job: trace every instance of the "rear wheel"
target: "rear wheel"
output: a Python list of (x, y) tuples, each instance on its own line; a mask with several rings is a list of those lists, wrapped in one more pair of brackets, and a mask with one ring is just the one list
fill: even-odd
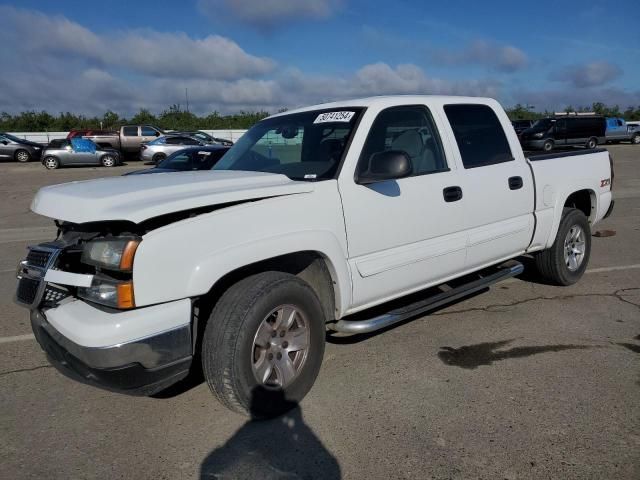
[(586, 145), (585, 145), (587, 149), (594, 149), (596, 148), (598, 144), (597, 139), (592, 137), (587, 141)]
[(100, 160), (101, 165), (104, 167), (114, 167), (116, 164), (116, 160), (114, 156), (110, 154), (106, 154), (108, 155), (103, 155)]
[(631, 143), (633, 144), (640, 144), (640, 134), (636, 134), (632, 136)]
[(59, 168), (60, 164), (59, 160), (57, 158), (50, 156), (44, 158), (42, 163), (47, 169), (51, 170)]
[(577, 282), (581, 277), (586, 269), (590, 257), (591, 241), (591, 235), (589, 223), (583, 212), (573, 208), (565, 208), (555, 240), (551, 247), (537, 254), (535, 258), (537, 270), (543, 277), (554, 284), (566, 286)]
[(22, 163), (29, 162), (31, 159), (31, 155), (27, 150), (21, 149), (17, 149), (14, 155), (15, 160)]
[(554, 144), (552, 140), (546, 140), (543, 145), (543, 150), (546, 152), (553, 150), (554, 146)]
[(221, 403), (231, 410), (257, 418), (266, 418), (276, 416), (294, 407), (310, 390), (320, 369), (325, 347), (325, 319), (320, 302), (314, 291), (307, 283), (292, 275), (279, 272), (265, 272), (248, 277), (229, 288), (217, 303), (209, 319), (203, 336), (202, 357), (204, 375), (211, 390)]

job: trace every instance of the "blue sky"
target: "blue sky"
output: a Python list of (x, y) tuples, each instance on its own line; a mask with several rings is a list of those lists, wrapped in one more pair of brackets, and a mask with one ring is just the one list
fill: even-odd
[(529, 104), (540, 110), (586, 105), (596, 100), (625, 107), (640, 104), (640, 12), (637, 1), (596, 2), (567, 0), (528, 2), (461, 2), (326, 0), (204, 0), (182, 1), (110, 0), (93, 7), (86, 0), (46, 1), (1, 2), (0, 61), (5, 67), (0, 78), (0, 110), (12, 112), (28, 109), (101, 113), (108, 108), (126, 115), (145, 107), (157, 112), (174, 103), (184, 103), (184, 90), (189, 89), (190, 107), (198, 113), (265, 109), (269, 111), (335, 99), (382, 94), (463, 94), (496, 96), (504, 105)]

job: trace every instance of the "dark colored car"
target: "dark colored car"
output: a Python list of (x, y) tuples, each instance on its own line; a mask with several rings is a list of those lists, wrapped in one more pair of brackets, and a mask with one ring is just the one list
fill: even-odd
[(162, 173), (186, 171), (208, 170), (212, 168), (229, 149), (231, 147), (218, 145), (212, 145), (208, 146), (203, 146), (186, 148), (175, 152), (160, 162), (153, 168), (125, 173), (125, 175), (132, 175)]
[(523, 131), (520, 135), (521, 144), (525, 150), (538, 150), (549, 151), (558, 146), (582, 146), (593, 149), (599, 144), (605, 144), (606, 121), (603, 116), (593, 115), (576, 115), (574, 116), (562, 116), (540, 119), (530, 128)]
[(225, 146), (233, 146), (233, 142), (230, 140), (212, 136), (202, 131), (179, 131), (173, 132), (173, 131), (167, 134), (176, 135), (184, 135), (193, 137), (202, 140), (207, 143), (212, 144), (217, 144)]
[(43, 148), (41, 144), (16, 137), (7, 133), (0, 133), (0, 159), (10, 159), (22, 162), (27, 162), (33, 160), (40, 160)]
[(533, 126), (534, 121), (532, 120), (514, 120), (513, 119), (512, 124), (517, 135), (519, 135), (525, 130)]

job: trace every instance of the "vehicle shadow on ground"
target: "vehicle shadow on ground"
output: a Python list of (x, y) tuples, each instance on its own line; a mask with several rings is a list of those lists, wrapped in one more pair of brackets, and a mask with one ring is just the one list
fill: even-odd
[(438, 354), (439, 359), (448, 366), (455, 366), (466, 369), (474, 369), (484, 365), (488, 366), (498, 361), (515, 358), (523, 358), (538, 354), (550, 352), (558, 352), (568, 350), (581, 350), (585, 349), (598, 348), (597, 346), (592, 346), (568, 344), (545, 345), (541, 346), (527, 346), (515, 347), (505, 350), (497, 350), (513, 342), (515, 338), (503, 341), (482, 343), (463, 346), (456, 348), (446, 346), (441, 348)]
[[(309, 426), (305, 424), (300, 406), (295, 402), (290, 402), (291, 410), (276, 419), (258, 421), (255, 417), (248, 421), (222, 446), (212, 451), (202, 462), (200, 472), (200, 479), (315, 479), (332, 480), (341, 478), (341, 471), (338, 461), (324, 446)], [(252, 411), (256, 411), (264, 400), (265, 389), (258, 387), (252, 394)], [(268, 396), (274, 395), (274, 391), (269, 391)]]

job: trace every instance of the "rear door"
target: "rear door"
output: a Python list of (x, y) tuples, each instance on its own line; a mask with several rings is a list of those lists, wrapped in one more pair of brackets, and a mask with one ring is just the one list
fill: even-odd
[(127, 151), (134, 151), (138, 149), (140, 144), (139, 137), (139, 127), (135, 126), (124, 126), (121, 130), (121, 149)]
[(554, 127), (554, 141), (555, 145), (563, 146), (567, 144), (568, 132), (568, 120), (564, 118), (556, 120)]
[(460, 181), (464, 202), (465, 227), (468, 233), (467, 253), (465, 269), (476, 269), (522, 254), (529, 245), (533, 232), (534, 189), (532, 175), (515, 135), (507, 136), (502, 126), (509, 120), (502, 111), (502, 124), (493, 108), (488, 105), (470, 104), (450, 104), (443, 107), (456, 141), (461, 168)]

